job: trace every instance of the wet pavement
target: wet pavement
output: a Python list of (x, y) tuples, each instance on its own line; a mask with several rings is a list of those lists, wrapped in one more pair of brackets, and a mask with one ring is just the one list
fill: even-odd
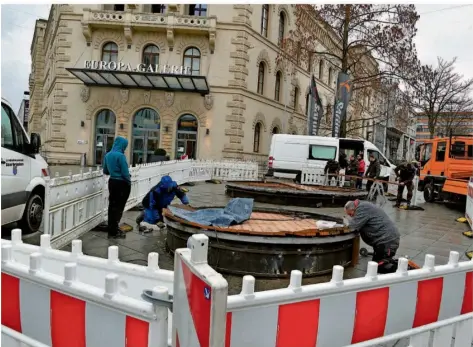
[[(406, 255), (418, 264), (422, 266), (426, 253), (435, 255), (436, 264), (444, 264), (448, 262), (448, 255), (451, 250), (460, 252), (460, 261), (468, 260), (464, 253), (468, 250), (473, 250), (473, 240), (463, 236), (462, 232), (469, 229), (468, 225), (456, 222), (457, 218), (464, 215), (464, 211), (439, 203), (432, 204), (420, 203), (426, 211), (408, 211), (392, 208), (393, 202), (389, 201), (383, 206), (387, 213), (396, 223), (401, 234), (401, 243), (397, 256)], [(106, 232), (91, 231), (82, 237), (84, 254), (107, 258), (107, 246), (114, 245), (119, 245), (119, 256), (122, 261), (146, 265), (148, 252), (159, 252), (159, 266), (164, 269), (173, 269), (173, 256), (165, 249), (166, 237), (165, 230), (146, 234), (139, 234), (135, 220), (140, 211), (131, 211), (124, 213), (122, 221), (133, 226), (134, 230), (127, 233), (127, 238), (120, 240), (108, 240)], [(194, 186), (187, 187), (191, 205), (196, 207), (213, 206), (223, 206), (231, 199), (225, 195), (225, 184), (198, 183)], [(256, 281), (256, 291), (285, 287), (289, 284), (288, 280), (261, 279)], [(345, 278), (351, 278), (364, 276), (369, 258), (360, 257), (360, 261), (355, 267), (345, 269)], [(239, 293), (241, 289), (241, 276), (224, 275), (229, 284), (229, 294)], [(343, 208), (318, 208), (315, 212), (341, 217), (343, 213)], [(303, 279), (303, 284), (309, 284), (330, 281), (330, 275)], [(314, 211), (314, 209), (295, 207), (284, 208), (300, 211)], [(254, 203), (257, 207), (282, 207), (277, 205)], [(70, 246), (66, 246), (64, 250), (70, 250)]]

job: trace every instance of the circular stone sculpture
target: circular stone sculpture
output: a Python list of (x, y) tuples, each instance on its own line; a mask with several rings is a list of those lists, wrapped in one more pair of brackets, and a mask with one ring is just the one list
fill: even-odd
[(226, 194), (232, 197), (239, 197), (252, 198), (257, 202), (291, 206), (318, 207), (342, 207), (350, 200), (365, 199), (369, 192), (353, 188), (328, 186), (311, 186), (285, 182), (228, 182), (226, 185)]
[[(209, 237), (209, 264), (219, 272), (242, 275), (250, 274), (256, 277), (265, 277), (282, 278), (290, 276), (291, 270), (300, 270), (305, 277), (330, 273), (334, 265), (348, 266), (351, 262), (356, 263), (358, 258), (358, 238), (343, 223), (342, 219), (313, 213), (302, 213), (294, 211), (266, 208), (255, 208), (249, 220), (241, 224), (223, 228), (219, 227), (202, 225), (184, 220), (173, 215), (171, 211), (167, 209), (163, 210), (164, 220), (167, 226), (167, 237), (166, 244), (171, 253), (177, 249), (186, 247), (188, 238), (194, 234), (203, 233)], [(318, 228), (317, 221), (337, 222), (336, 226), (325, 224), (324, 229)], [(182, 205), (178, 207), (190, 210), (197, 210), (191, 207)]]

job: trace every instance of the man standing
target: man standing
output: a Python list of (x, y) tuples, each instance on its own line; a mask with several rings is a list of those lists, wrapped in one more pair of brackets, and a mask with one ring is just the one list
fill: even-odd
[(108, 238), (125, 238), (126, 236), (124, 232), (119, 229), (119, 223), (121, 218), (127, 201), (130, 194), (131, 186), (131, 180), (127, 161), (124, 153), (129, 141), (122, 137), (118, 136), (115, 139), (112, 149), (105, 155), (103, 163), (103, 173), (110, 176), (108, 183), (109, 196), (108, 217)]
[(391, 259), (395, 255), (400, 243), (400, 235), (396, 226), (383, 209), (367, 201), (362, 201), (357, 200), (347, 202), (344, 209), (346, 214), (351, 217), (348, 223), (350, 230), (359, 232), (362, 239), (366, 244), (372, 247), (374, 252), (372, 261), (379, 262), (383, 260)]
[(326, 175), (327, 179), (327, 185), (332, 185), (332, 179), (335, 178), (335, 185), (339, 184), (338, 183), (340, 168), (339, 162), (335, 160), (331, 159), (332, 160), (328, 160), (324, 169), (324, 174)]
[[(349, 165), (348, 163), (347, 175), (354, 176), (358, 176), (358, 172), (360, 164), (359, 163), (357, 158), (353, 155), (351, 155), (350, 158)], [(356, 186), (357, 178), (353, 177), (350, 177), (350, 185), (351, 187), (355, 187)]]
[(369, 156), (370, 165), (369, 163), (369, 165), (366, 173), (366, 177), (371, 179), (373, 180), (368, 180), (366, 186), (367, 191), (370, 191), (371, 188), (374, 183), (373, 181), (374, 179), (378, 179), (380, 174), (380, 170), (381, 170), (379, 161), (376, 159), (373, 153), (372, 152)]
[(405, 186), (407, 189), (407, 207), (411, 206), (410, 205), (413, 193), (413, 181), (415, 177), (416, 173), (416, 169), (413, 162), (408, 163), (403, 163), (396, 167), (394, 171), (399, 181), (396, 204), (395, 203), (394, 207), (400, 207)]
[(363, 154), (359, 154), (357, 157), (359, 163), (358, 174), (359, 177), (361, 177), (357, 179), (356, 186), (357, 189), (362, 189), (363, 175), (364, 177), (366, 166), (365, 162), (363, 158)]

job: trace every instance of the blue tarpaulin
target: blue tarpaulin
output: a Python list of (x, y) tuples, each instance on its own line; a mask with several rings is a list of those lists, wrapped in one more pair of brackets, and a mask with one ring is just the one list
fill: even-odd
[(168, 209), (177, 217), (192, 222), (207, 226), (227, 227), (233, 225), (242, 223), (251, 218), (250, 217), (253, 209), (254, 200), (246, 198), (234, 198), (229, 202), (225, 208), (215, 208), (203, 209), (195, 211), (190, 211), (173, 206), (168, 206)]

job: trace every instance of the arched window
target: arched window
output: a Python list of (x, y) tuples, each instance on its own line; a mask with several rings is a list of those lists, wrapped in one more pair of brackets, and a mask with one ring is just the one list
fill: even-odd
[(279, 128), (276, 126), (272, 129), (272, 134), (274, 135), (275, 134), (279, 134), (280, 132)]
[(332, 85), (333, 73), (333, 71), (331, 67), (329, 68), (328, 83), (329, 87), (333, 86)]
[(274, 98), (276, 101), (280, 101), (280, 96), (281, 78), (281, 73), (279, 70), (276, 74), (275, 89), (275, 94)]
[(113, 111), (107, 109), (103, 109), (97, 114), (95, 126), (95, 162), (97, 166), (102, 164), (104, 155), (112, 148), (115, 136), (116, 121), (116, 117)]
[(279, 21), (278, 40), (278, 45), (280, 46), (282, 45), (285, 33), (285, 15), (283, 11), (281, 11), (279, 15)]
[(156, 45), (150, 44), (145, 47), (143, 51), (142, 63), (146, 65), (146, 66), (153, 65), (159, 65), (159, 49)]
[(132, 161), (133, 165), (151, 162), (150, 161), (151, 157), (158, 148), (159, 150), (160, 126), (160, 118), (157, 112), (150, 108), (144, 108), (135, 113), (133, 120), (132, 137)]
[(253, 152), (258, 153), (260, 149), (260, 145), (261, 129), (261, 123), (257, 122), (259, 123), (256, 123), (254, 133), (254, 139)]
[(294, 88), (293, 102), (293, 106), (296, 112), (297, 110), (298, 112), (299, 96), (299, 88), (297, 87)]
[(107, 62), (117, 62), (118, 60), (118, 47), (116, 43), (112, 42), (108, 42), (103, 46), (102, 51), (102, 59), (100, 60)]
[(196, 159), (197, 149), (197, 145), (198, 123), (197, 119), (194, 115), (190, 114), (183, 114), (179, 119), (177, 123), (177, 127), (176, 154), (176, 159), (180, 159), (185, 153), (188, 159)]
[(265, 67), (263, 62), (262, 61), (259, 65), (258, 73), (257, 88), (257, 93), (263, 95), (264, 89), (265, 68)]
[(200, 50), (195, 47), (190, 47), (185, 50), (183, 59), (183, 63), (184, 67), (189, 67), (192, 75), (200, 75), (200, 71), (201, 55)]
[(269, 9), (269, 5), (267, 4), (263, 4), (262, 7), (261, 26), (261, 35), (265, 37), (267, 37), (268, 29)]
[(319, 80), (323, 80), (324, 74), (324, 61), (322, 60), (320, 60), (319, 67)]

